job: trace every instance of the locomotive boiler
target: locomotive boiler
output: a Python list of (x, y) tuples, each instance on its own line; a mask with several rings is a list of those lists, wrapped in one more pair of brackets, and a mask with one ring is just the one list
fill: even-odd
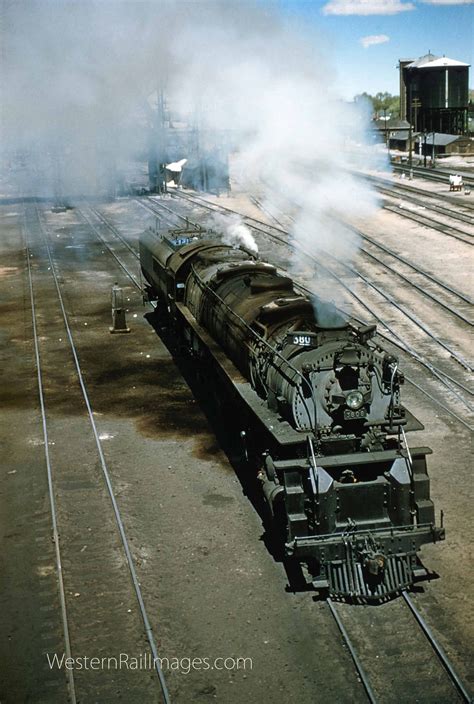
[(286, 556), (306, 566), (315, 589), (344, 597), (378, 600), (396, 594), (427, 574), (417, 557), (421, 545), (444, 539), (444, 529), (435, 525), (434, 507), (430, 497), (426, 460), (429, 447), (409, 447), (406, 433), (423, 427), (402, 405), (399, 393), (404, 379), (396, 358), (382, 349), (375, 340), (376, 326), (363, 326), (342, 316), (333, 305), (299, 291), (289, 277), (245, 248), (226, 245), (217, 234), (192, 228), (159, 233), (150, 229), (140, 239), (140, 260), (149, 298), (157, 302), (157, 314), (165, 316), (184, 346), (219, 384), (220, 393), (236, 407), (240, 433), (246, 440), (249, 457), (248, 469), (257, 475), (275, 527), (282, 539)]

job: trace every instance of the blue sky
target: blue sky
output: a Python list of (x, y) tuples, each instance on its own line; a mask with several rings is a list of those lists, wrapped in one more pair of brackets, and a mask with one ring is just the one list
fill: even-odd
[[(365, 91), (372, 94), (382, 90), (398, 95), (398, 72), (396, 68), (399, 58), (416, 58), (429, 52), (472, 64), (474, 51), (474, 0), (275, 0), (269, 3), (263, 0), (263, 4), (276, 5), (287, 21), (303, 25), (316, 45), (322, 46), (324, 55), (335, 70), (337, 86), (343, 97), (350, 99), (356, 94)], [(474, 85), (474, 69), (470, 68), (470, 87)], [(365, 49), (361, 42), (365, 37), (370, 45)]]

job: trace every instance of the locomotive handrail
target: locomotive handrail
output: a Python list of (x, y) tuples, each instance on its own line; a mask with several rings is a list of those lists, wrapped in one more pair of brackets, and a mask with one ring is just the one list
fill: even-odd
[(311, 437), (308, 437), (308, 443), (311, 454), (309, 460), (310, 468), (309, 472), (311, 484), (313, 489), (313, 495), (315, 498), (313, 509), (315, 514), (315, 522), (318, 526), (320, 522), (320, 514), (319, 479), (319, 475), (313, 444)]
[(240, 323), (244, 326), (251, 335), (255, 337), (258, 341), (271, 350), (271, 352), (290, 368), (309, 388), (314, 407), (314, 423), (311, 427), (311, 417), (306, 400), (298, 385), (288, 378), (289, 383), (293, 383), (296, 390), (302, 401), (308, 416), (309, 422), (314, 435), (316, 436), (317, 419), (316, 416), (316, 404), (312, 386), (301, 371), (300, 371), (293, 365), (274, 347), (266, 340), (262, 337), (237, 313), (200, 277), (193, 264), (191, 270), (199, 284), (203, 289), (209, 291), (226, 309), (229, 312), (238, 319)]
[(406, 437), (405, 431), (402, 425), (399, 425), (399, 431), (403, 439), (404, 447), (407, 456), (406, 460), (410, 481), (410, 499), (411, 508), (410, 510), (413, 517), (417, 516), (416, 515), (416, 509), (414, 503), (415, 490), (414, 483), (414, 477), (413, 462), (411, 454)]

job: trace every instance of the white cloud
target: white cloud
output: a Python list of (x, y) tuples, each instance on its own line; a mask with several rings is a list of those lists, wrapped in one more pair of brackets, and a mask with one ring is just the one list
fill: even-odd
[(363, 37), (359, 40), (365, 50), (371, 46), (385, 43), (390, 41), (390, 37), (384, 34), (379, 35), (371, 35)]
[(473, 4), (474, 0), (422, 0), (422, 2), (426, 4), (437, 5), (462, 5)]
[(322, 13), (326, 15), (392, 15), (400, 12), (414, 10), (416, 6), (411, 2), (405, 2), (402, 0), (330, 0), (322, 7)]

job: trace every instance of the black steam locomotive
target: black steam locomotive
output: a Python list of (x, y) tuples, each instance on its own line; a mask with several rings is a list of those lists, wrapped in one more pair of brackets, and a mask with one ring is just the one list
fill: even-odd
[(295, 291), (292, 280), (245, 248), (227, 245), (213, 232), (185, 229), (158, 233), (149, 229), (140, 239), (140, 258), (149, 298), (157, 302), (158, 314), (165, 315), (186, 348), (219, 379), (223, 395), (238, 408), (239, 430), (254, 453), (255, 469), (276, 527), (282, 530), (285, 554), (308, 568), (314, 588), (347, 598), (382, 599), (395, 594), (427, 574), (416, 556), (421, 545), (444, 539), (444, 529), (435, 525), (434, 507), (430, 498), (426, 459), (429, 448), (408, 448), (406, 432), (424, 427), (400, 404), (400, 387), (404, 380), (396, 359), (374, 342), (375, 326), (362, 326), (343, 318), (333, 306)]

